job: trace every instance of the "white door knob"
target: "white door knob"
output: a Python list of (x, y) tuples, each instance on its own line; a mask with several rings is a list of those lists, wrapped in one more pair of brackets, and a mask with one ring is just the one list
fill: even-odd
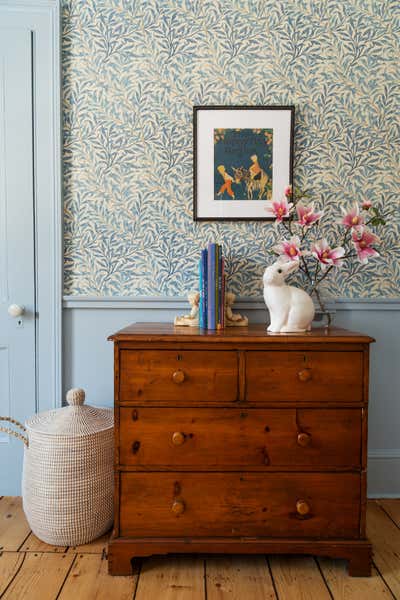
[(15, 304), (11, 304), (8, 308), (8, 313), (10, 316), (15, 318), (23, 315), (25, 311), (25, 307), (20, 305)]

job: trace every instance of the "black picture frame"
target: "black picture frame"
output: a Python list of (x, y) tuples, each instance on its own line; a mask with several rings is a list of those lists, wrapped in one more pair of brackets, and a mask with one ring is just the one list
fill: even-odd
[[(235, 221), (239, 222), (252, 221), (272, 221), (273, 217), (267, 216), (235, 216), (224, 215), (220, 216), (208, 216), (204, 214), (204, 210), (200, 210), (199, 193), (198, 151), (199, 131), (198, 118), (200, 111), (288, 111), (288, 115), (290, 119), (288, 148), (289, 146), (289, 150), (287, 158), (288, 162), (288, 178), (287, 183), (293, 185), (293, 165), (294, 143), (295, 109), (295, 105), (258, 105), (254, 106), (248, 105), (197, 105), (193, 107), (193, 220), (198, 222), (205, 221), (219, 221), (224, 222)], [(227, 212), (229, 209), (229, 202), (223, 202), (222, 204), (227, 207)]]

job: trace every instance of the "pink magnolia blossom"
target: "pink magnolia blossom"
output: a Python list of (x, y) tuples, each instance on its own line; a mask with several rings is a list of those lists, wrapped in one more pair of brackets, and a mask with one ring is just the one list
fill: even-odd
[(359, 226), (364, 224), (364, 218), (360, 215), (359, 211), (359, 207), (356, 202), (353, 209), (348, 212), (343, 208), (344, 217), (341, 223), (347, 228), (351, 228)]
[(283, 218), (288, 217), (290, 210), (294, 203), (288, 203), (286, 196), (279, 202), (273, 201), (272, 206), (268, 206), (265, 210), (267, 211), (268, 215), (276, 218), (276, 222), (282, 222)]
[(323, 214), (323, 211), (318, 212), (314, 212), (314, 203), (309, 204), (311, 205), (305, 206), (302, 202), (297, 202), (296, 209), (298, 217), (298, 223), (303, 226), (309, 226), (321, 218)]
[(291, 197), (293, 192), (292, 191), (292, 185), (289, 185), (285, 187), (284, 191), (284, 195), (287, 197)]
[(289, 240), (282, 240), (280, 243), (273, 247), (273, 250), (278, 254), (282, 256), (287, 260), (293, 261), (298, 260), (302, 254), (300, 247), (300, 240), (298, 236), (294, 236)]
[(379, 242), (379, 238), (365, 227), (361, 226), (353, 230), (352, 235), (352, 240), (356, 250), (359, 261), (364, 264), (368, 263), (368, 259), (380, 255), (371, 245)]
[(315, 243), (311, 249), (312, 254), (321, 264), (322, 269), (325, 269), (329, 266), (335, 265), (336, 266), (341, 266), (343, 260), (341, 260), (345, 253), (345, 249), (342, 247), (338, 247), (331, 249), (326, 239), (324, 238)]
[(370, 209), (372, 205), (372, 201), (367, 199), (362, 202), (362, 209), (367, 210), (369, 210)]

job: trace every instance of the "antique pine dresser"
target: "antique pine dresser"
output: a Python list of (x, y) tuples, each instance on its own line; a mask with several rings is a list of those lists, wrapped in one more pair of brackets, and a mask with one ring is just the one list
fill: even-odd
[(110, 574), (130, 574), (132, 558), (170, 553), (297, 553), (348, 558), (350, 575), (369, 575), (372, 548), (366, 537), (366, 478), (368, 377), (370, 337), (340, 329), (318, 329), (302, 334), (268, 334), (263, 325), (212, 332), (163, 324), (133, 324), (110, 337), (115, 348), (115, 522), (108, 555)]

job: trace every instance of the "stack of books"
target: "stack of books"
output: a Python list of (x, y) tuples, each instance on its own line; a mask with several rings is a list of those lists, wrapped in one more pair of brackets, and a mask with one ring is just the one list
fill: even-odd
[(213, 330), (225, 327), (225, 312), (224, 308), (225, 300), (225, 261), (222, 255), (222, 247), (214, 243), (210, 243), (207, 249), (202, 250), (199, 265), (199, 284), (200, 292), (199, 315), (199, 324), (200, 328)]

